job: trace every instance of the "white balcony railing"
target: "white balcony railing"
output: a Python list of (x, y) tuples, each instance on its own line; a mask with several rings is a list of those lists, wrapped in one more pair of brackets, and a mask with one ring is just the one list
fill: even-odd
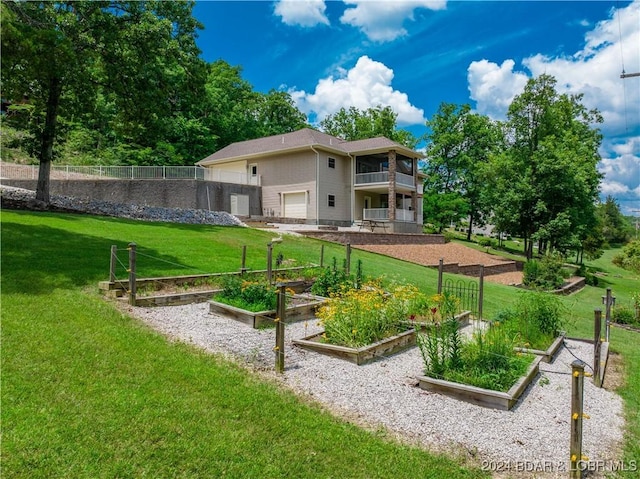
[(361, 184), (380, 183), (384, 183), (389, 181), (388, 176), (388, 172), (387, 171), (383, 172), (366, 173), (356, 174), (355, 181), (356, 185)]
[[(363, 219), (366, 220), (380, 221), (383, 220), (389, 220), (389, 208), (374, 208), (370, 209), (363, 209)], [(410, 222), (414, 222), (414, 213), (412, 210), (402, 209), (396, 209), (396, 221)]]
[[(389, 179), (389, 171), (384, 172), (364, 173), (356, 174), (355, 180), (355, 184), (358, 185), (378, 183), (388, 183)], [(411, 187), (415, 186), (415, 179), (413, 176), (397, 172), (396, 175), (396, 183), (402, 185)]]

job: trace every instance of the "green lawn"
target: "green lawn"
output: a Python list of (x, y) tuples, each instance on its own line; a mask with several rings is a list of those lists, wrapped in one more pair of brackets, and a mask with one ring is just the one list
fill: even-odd
[[(119, 277), (126, 277), (126, 244), (136, 242), (139, 250), (138, 271), (142, 277), (240, 270), (242, 246), (247, 245), (247, 265), (253, 269), (265, 269), (266, 245), (275, 234), (240, 228), (150, 223), (88, 216), (6, 211), (2, 213), (2, 350), (2, 477), (355, 477), (477, 478), (486, 476), (477, 469), (461, 466), (458, 458), (447, 458), (393, 442), (380, 431), (368, 432), (346, 422), (219, 357), (208, 355), (184, 344), (171, 342), (137, 321), (123, 315), (98, 295), (97, 283), (108, 278), (110, 246), (121, 248)], [(612, 331), (612, 348), (622, 355), (626, 368), (626, 383), (619, 391), (625, 401), (628, 430), (625, 440), (625, 459), (640, 458), (640, 366), (639, 335), (618, 329)], [(408, 280), (427, 292), (436, 292), (437, 271), (354, 249), (351, 261), (363, 260), (365, 274), (400, 281)], [(590, 337), (594, 308), (600, 307), (604, 288), (589, 288), (564, 300), (575, 317), (569, 334)], [(302, 265), (319, 262), (321, 242), (286, 235), (273, 251)], [(595, 266), (611, 271), (603, 287), (611, 287), (620, 302), (640, 288), (640, 280), (613, 268), (604, 257)], [(489, 316), (515, 301), (517, 289), (488, 283), (485, 288), (485, 312)], [(325, 243), (325, 261), (344, 258), (344, 246)]]

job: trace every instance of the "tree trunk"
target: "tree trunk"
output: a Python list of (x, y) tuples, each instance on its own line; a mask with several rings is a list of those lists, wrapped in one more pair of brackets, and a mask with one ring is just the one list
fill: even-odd
[(43, 202), (50, 204), (50, 175), (51, 163), (53, 156), (53, 146), (55, 139), (55, 133), (57, 122), (58, 109), (62, 88), (62, 83), (60, 79), (56, 77), (52, 77), (49, 81), (49, 88), (45, 123), (42, 136), (42, 142), (41, 146), (39, 172), (36, 193), (36, 199)]
[(470, 215), (469, 220), (469, 226), (467, 232), (467, 241), (471, 241), (472, 230), (473, 224), (473, 215)]

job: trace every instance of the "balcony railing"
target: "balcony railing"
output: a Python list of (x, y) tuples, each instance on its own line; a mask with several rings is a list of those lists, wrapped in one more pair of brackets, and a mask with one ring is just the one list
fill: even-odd
[[(389, 220), (389, 208), (373, 208), (371, 209), (363, 209), (363, 218), (361, 219), (368, 220), (378, 221), (383, 220)], [(396, 221), (410, 222), (414, 222), (414, 213), (412, 210), (402, 209), (396, 209)]]
[[(355, 180), (355, 184), (359, 185), (377, 183), (388, 183), (389, 179), (389, 171), (384, 172), (364, 173), (356, 174)], [(397, 172), (396, 175), (396, 183), (406, 186), (415, 186), (415, 180), (413, 176)]]

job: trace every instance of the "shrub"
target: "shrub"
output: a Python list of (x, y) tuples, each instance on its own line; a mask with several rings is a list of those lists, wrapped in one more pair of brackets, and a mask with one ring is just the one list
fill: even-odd
[(625, 306), (616, 306), (612, 312), (612, 318), (613, 322), (620, 324), (635, 325), (640, 323), (636, 318), (634, 311), (630, 308)]
[(487, 247), (494, 247), (496, 246), (496, 242), (497, 241), (492, 238), (486, 237), (482, 237), (478, 238), (477, 242), (480, 246)]
[(216, 296), (216, 300), (239, 308), (254, 312), (269, 310), (274, 310), (277, 306), (277, 293), (276, 288), (265, 283), (249, 281), (244, 281), (241, 277), (228, 275), (222, 279), (223, 291)]
[(541, 261), (530, 260), (526, 263), (523, 272), (523, 283), (527, 286), (537, 289), (548, 290), (553, 290), (561, 287), (568, 274), (563, 268), (563, 259), (560, 254), (546, 254)]
[(640, 274), (640, 240), (634, 240), (623, 247), (622, 252), (614, 256), (612, 260), (613, 263), (622, 268), (630, 270)]

